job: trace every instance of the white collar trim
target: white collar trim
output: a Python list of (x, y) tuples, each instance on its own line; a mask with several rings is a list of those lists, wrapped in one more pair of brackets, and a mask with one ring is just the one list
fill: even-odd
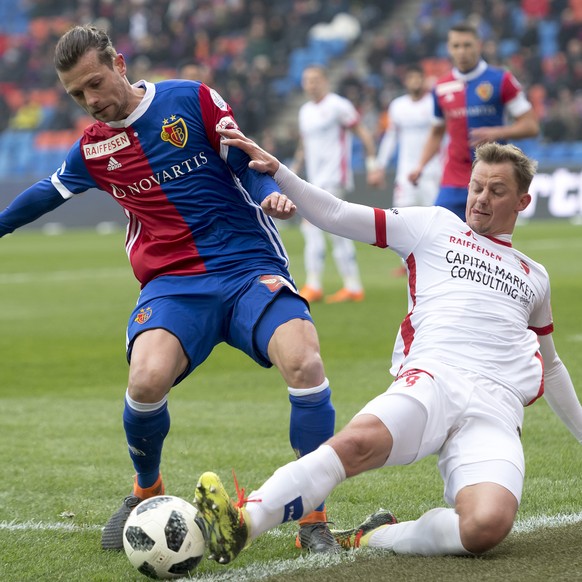
[(156, 90), (154, 84), (144, 80), (140, 80), (132, 86), (146, 89), (145, 93), (141, 101), (133, 112), (126, 118), (122, 120), (110, 122), (106, 124), (113, 128), (122, 128), (130, 126), (146, 112), (154, 98)]
[(457, 79), (467, 82), (471, 81), (483, 74), (487, 68), (487, 64), (484, 60), (480, 60), (476, 67), (467, 73), (462, 73), (455, 67), (452, 71), (453, 76)]

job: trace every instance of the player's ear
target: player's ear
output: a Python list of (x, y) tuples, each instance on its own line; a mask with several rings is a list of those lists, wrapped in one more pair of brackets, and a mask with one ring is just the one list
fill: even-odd
[(517, 207), (517, 211), (520, 212), (524, 210), (528, 207), (531, 202), (532, 198), (530, 194), (529, 193), (525, 193), (520, 196), (519, 202)]
[(122, 53), (117, 53), (115, 57), (114, 58), (113, 63), (114, 69), (116, 69), (120, 74), (124, 76), (126, 74), (127, 70), (127, 66), (124, 57)]

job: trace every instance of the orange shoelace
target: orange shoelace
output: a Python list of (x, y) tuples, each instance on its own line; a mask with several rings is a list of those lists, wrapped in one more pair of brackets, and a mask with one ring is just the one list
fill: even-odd
[[(261, 502), (261, 499), (250, 499), (245, 496), (245, 488), (239, 487), (238, 481), (234, 469), (232, 469), (232, 473), (236, 491), (237, 500), (234, 504), (235, 508), (242, 509), (245, 504), (249, 502)], [(243, 514), (241, 510), (239, 513), (239, 519), (241, 526), (243, 523)]]

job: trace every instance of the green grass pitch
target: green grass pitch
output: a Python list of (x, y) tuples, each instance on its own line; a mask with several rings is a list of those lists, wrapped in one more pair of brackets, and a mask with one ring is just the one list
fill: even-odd
[[(124, 353), (126, 322), (139, 292), (123, 249), (123, 233), (100, 235), (85, 230), (50, 237), (28, 229), (0, 240), (0, 467), (0, 581), (145, 581), (122, 554), (100, 551), (100, 528), (131, 488), (132, 473), (120, 418), (128, 371)], [(295, 526), (291, 523), (261, 537), (232, 564), (225, 567), (205, 560), (193, 574), (201, 580), (354, 580), (582, 580), (582, 449), (542, 399), (526, 410), (523, 439), (528, 463), (523, 500), (515, 530), (498, 548), (481, 558), (416, 558), (369, 551), (348, 552), (336, 558), (304, 557), (293, 546)], [(293, 458), (288, 441), (289, 406), (285, 385), (275, 369), (265, 370), (231, 347), (220, 345), (206, 363), (170, 394), (172, 428), (166, 443), (162, 468), (168, 492), (191, 500), (198, 475), (207, 469), (217, 471), (234, 494), (230, 470), (235, 469), (240, 484), (250, 490), (260, 485), (277, 467)], [(358, 254), (367, 296), (362, 304), (314, 305), (312, 312), (318, 328), (326, 371), (332, 386), (339, 430), (365, 402), (389, 386), (389, 361), (396, 330), (406, 311), (405, 280), (389, 276), (400, 261), (393, 253), (358, 244)], [(556, 345), (582, 395), (582, 227), (563, 222), (538, 222), (519, 226), (513, 244), (545, 265), (551, 275)], [(327, 503), (336, 527), (350, 527), (380, 506), (392, 509), (400, 520), (413, 519), (428, 509), (443, 504), (441, 483), (434, 458), (411, 466), (381, 470), (359, 476), (336, 488)], [(302, 241), (296, 226), (282, 230), (298, 285), (303, 282)], [(341, 284), (329, 257), (325, 291), (332, 293)]]

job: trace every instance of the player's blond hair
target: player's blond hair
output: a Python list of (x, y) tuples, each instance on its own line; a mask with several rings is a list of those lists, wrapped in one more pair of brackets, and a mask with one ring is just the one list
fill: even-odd
[(107, 33), (91, 25), (80, 25), (72, 28), (63, 35), (59, 40), (56, 47), (54, 61), (57, 71), (64, 72), (71, 70), (77, 63), (81, 57), (91, 50), (96, 50), (98, 55), (99, 61), (112, 69), (114, 59), (117, 54)]
[(510, 163), (513, 166), (519, 192), (528, 192), (529, 188), (537, 170), (537, 162), (529, 158), (521, 149), (514, 145), (510, 144), (501, 144), (494, 142), (489, 142), (476, 147), (473, 168), (478, 161), (488, 164)]

